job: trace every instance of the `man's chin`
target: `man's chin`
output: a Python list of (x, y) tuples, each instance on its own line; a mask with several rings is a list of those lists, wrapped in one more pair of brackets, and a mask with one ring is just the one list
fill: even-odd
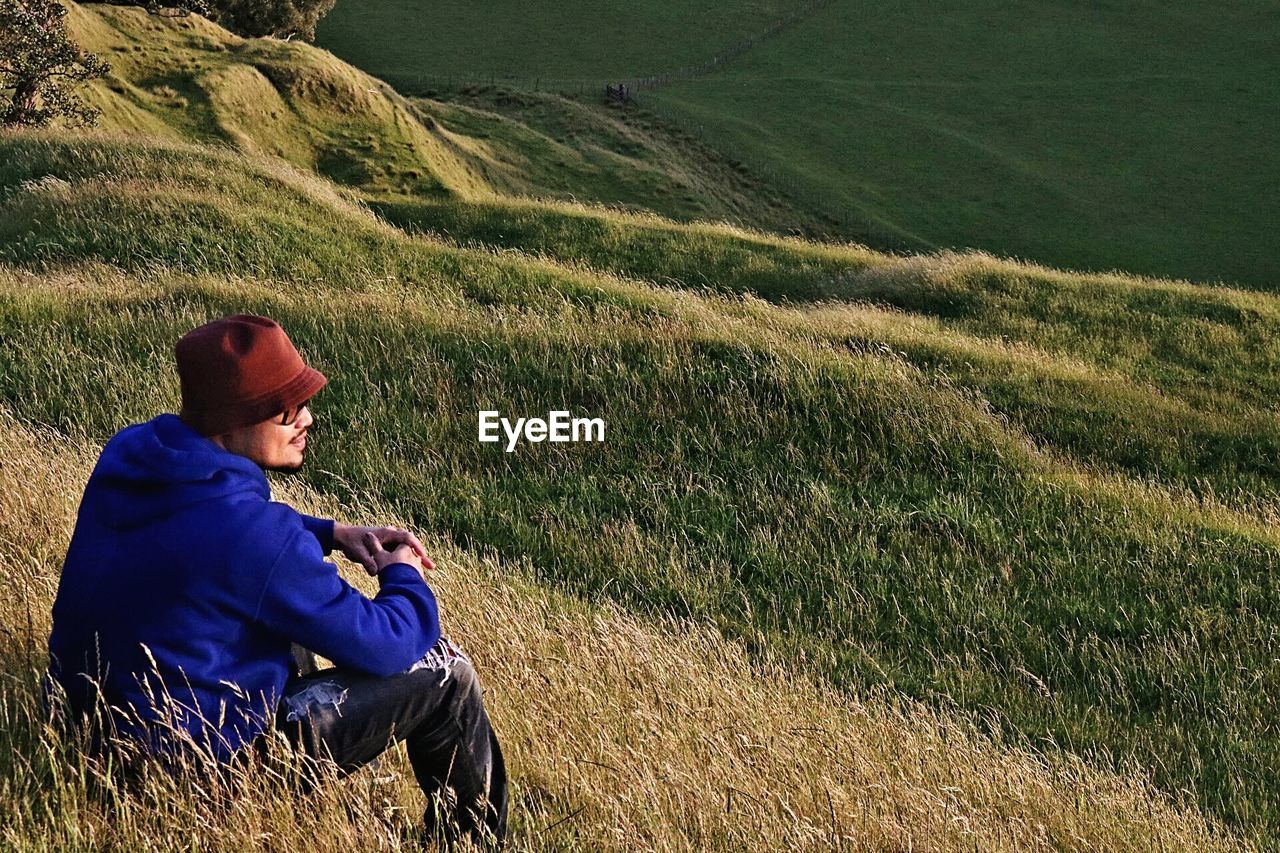
[(288, 475), (298, 474), (304, 466), (304, 460), (298, 460), (296, 463), (284, 464), (266, 468), (266, 470), (281, 474)]

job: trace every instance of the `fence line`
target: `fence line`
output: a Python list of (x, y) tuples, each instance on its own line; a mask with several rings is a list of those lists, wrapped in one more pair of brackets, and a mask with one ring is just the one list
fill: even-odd
[(487, 78), (443, 75), (381, 74), (381, 78), (403, 93), (422, 95), (435, 91), (451, 91), (471, 87), (503, 85), (521, 89), (570, 95), (601, 94), (611, 87), (622, 86), (634, 101), (634, 93), (643, 89), (651, 90), (671, 83), (685, 81), (709, 74), (746, 53), (762, 42), (774, 37), (831, 4), (835, 0), (811, 0), (770, 25), (764, 31), (743, 39), (700, 63), (646, 76), (606, 80), (597, 77), (589, 78), (516, 77), (491, 75)]
[(735, 60), (761, 43), (776, 36), (831, 4), (835, 0), (811, 0), (784, 17), (773, 22), (765, 31), (744, 39), (697, 65), (684, 67), (670, 72), (622, 81), (624, 85), (637, 89), (652, 89), (675, 82), (681, 82), (710, 74), (722, 66)]
[[(684, 133), (723, 153), (724, 149), (710, 142), (703, 123), (693, 121), (655, 99), (639, 98), (636, 93), (707, 75), (742, 56), (763, 42), (780, 34), (830, 5), (835, 0), (810, 0), (784, 17), (776, 20), (763, 31), (733, 44), (703, 62), (659, 74), (608, 81), (597, 78), (558, 78), (502, 76), (476, 77), (383, 74), (381, 78), (403, 94), (430, 96), (439, 92), (453, 92), (469, 88), (506, 86), (515, 89), (574, 96), (591, 95), (643, 104), (647, 112)], [(831, 227), (830, 234), (840, 239), (851, 239), (891, 251), (917, 251), (922, 247), (914, 241), (886, 230), (869, 220), (866, 213), (849, 204), (835, 202), (813, 207), (809, 212), (814, 219)], [(754, 174), (796, 202), (811, 194), (811, 188), (791, 174), (759, 161), (744, 164)]]

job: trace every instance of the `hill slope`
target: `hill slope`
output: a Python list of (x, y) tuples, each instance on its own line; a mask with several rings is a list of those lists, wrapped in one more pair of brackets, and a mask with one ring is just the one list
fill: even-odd
[(804, 211), (796, 201), (738, 163), (671, 124), (637, 110), (609, 108), (553, 94), (480, 86), (439, 93), (438, 99), (414, 98), (412, 102), (421, 113), (487, 145), (491, 155), (479, 166), (489, 183), (503, 195), (602, 203), (687, 220), (727, 220), (784, 233), (821, 234), (831, 225), (820, 217)]
[[(306, 476), (315, 487), (341, 494), (378, 494), (398, 514), (465, 547), (524, 563), (544, 582), (647, 612), (706, 619), (759, 654), (779, 655), (851, 689), (874, 685), (988, 714), (1009, 736), (1142, 763), (1169, 789), (1189, 788), (1212, 810), (1254, 830), (1270, 825), (1276, 739), (1273, 698), (1253, 685), (1275, 675), (1275, 601), (1268, 591), (1280, 554), (1274, 528), (1215, 501), (1076, 470), (1037, 450), (979, 396), (956, 385), (943, 370), (913, 367), (890, 343), (929, 327), (871, 306), (772, 307), (760, 300), (699, 296), (514, 255), (502, 256), (402, 234), (285, 166), (198, 148), (20, 135), (3, 141), (1, 259), (13, 268), (0, 305), (0, 393), (22, 418), (100, 441), (121, 424), (177, 403), (168, 358), (172, 340), (202, 318), (246, 310), (277, 316), (329, 375), (349, 377), (326, 391), (317, 453), (343, 448)], [(555, 406), (603, 417), (610, 427), (606, 446), (527, 445), (511, 455), (473, 441), (480, 407), (530, 415)], [(852, 270), (868, 266), (867, 253), (832, 248), (812, 251)], [(899, 288), (927, 292), (928, 280), (901, 265)], [(943, 338), (979, 351), (991, 345), (955, 334)], [(1025, 389), (1036, 388), (1039, 359), (1031, 358)], [(1094, 442), (1123, 436), (1104, 424)], [(966, 289), (964, 276), (933, 285)]]
[(243, 40), (198, 17), (166, 19), (129, 7), (73, 4), (69, 27), (77, 41), (111, 61), (112, 75), (88, 88), (89, 100), (102, 111), (101, 129), (233, 146), (246, 152), (270, 154), (368, 195), (475, 199), (499, 194), (584, 200), (653, 210), (685, 218), (732, 218), (782, 230), (819, 230), (816, 219), (797, 212), (794, 204), (715, 152), (664, 126), (550, 95), (522, 95), (490, 90), (457, 97), (458, 103), (403, 98), (385, 84), (307, 45), (269, 39)]
[[(445, 607), (446, 630), (463, 643), (484, 674), (488, 705), (513, 774), (512, 832), (517, 849), (598, 850), (726, 850), (753, 847), (880, 849), (926, 843), (933, 849), (1143, 849), (1148, 842), (1187, 851), (1240, 849), (1230, 839), (1214, 834), (1194, 812), (1178, 811), (1138, 781), (1101, 774), (1067, 757), (1046, 760), (992, 741), (950, 716), (876, 700), (853, 702), (782, 668), (750, 666), (739, 647), (688, 623), (640, 621), (611, 608), (592, 608), (536, 586), (512, 564), (487, 561), (427, 539), (441, 569), (431, 578)], [(385, 757), (380, 768), (305, 796), (256, 775), (232, 791), (197, 777), (153, 776), (127, 796), (101, 797), (102, 776), (85, 770), (76, 749), (42, 728), (32, 672), (41, 665), (29, 651), (44, 639), (61, 553), (97, 448), (76, 445), (55, 433), (27, 429), (0, 411), (0, 578), (26, 592), (25, 608), (10, 596), (1, 607), (0, 784), (8, 810), (0, 838), (6, 848), (276, 849), (301, 845), (320, 852), (413, 845), (413, 822), (421, 801), (403, 752)], [(381, 524), (392, 517), (366, 498), (357, 511), (292, 484), (279, 497), (306, 511)], [(367, 588), (370, 580), (357, 570), (349, 579)]]
[[(1280, 180), (1280, 169), (1258, 129), (1280, 123), (1271, 48), (1279, 34), (1276, 16), (1259, 3), (1119, 4), (1024, 0), (1013, 4), (992, 2), (871, 4), (838, 0), (713, 71), (640, 95), (643, 106), (668, 117), (798, 199), (804, 209), (833, 217), (832, 233), (897, 249), (974, 248), (1074, 269), (1110, 270), (1274, 288), (1280, 280), (1273, 231), (1280, 218), (1280, 203), (1268, 189)], [(592, 96), (607, 81), (672, 71), (712, 58), (734, 41), (708, 18), (694, 19), (679, 37), (656, 36), (647, 26), (665, 18), (663, 3), (631, 4), (612, 62), (600, 61), (587, 49), (580, 64), (564, 59), (553, 38), (525, 44), (520, 4), (505, 1), (414, 16), (397, 0), (342, 1), (320, 32), (321, 44), (415, 91), (415, 77), (484, 82), (515, 67), (526, 86), (541, 78), (591, 76)], [(442, 48), (373, 56), (355, 45), (368, 16), (394, 20), (397, 38), (407, 44), (443, 44)], [(556, 16), (579, 24), (562, 30), (576, 34), (596, 21), (592, 3), (561, 3)], [(686, 45), (700, 38), (706, 43), (697, 61), (690, 61)], [(769, 19), (741, 13), (760, 33)]]
[[(322, 425), (307, 483), (359, 507), (371, 496), (453, 547), (521, 566), (531, 580), (601, 603), (623, 605), (640, 624), (710, 623), (762, 664), (828, 680), (854, 696), (878, 688), (982, 720), (1017, 745), (1152, 774), (1157, 782), (1262, 840), (1278, 826), (1275, 697), (1256, 685), (1276, 680), (1277, 570), (1274, 374), (1277, 297), (1133, 278), (1076, 276), (975, 255), (895, 258), (869, 250), (498, 195), (501, 181), (521, 179), (512, 161), (474, 169), (477, 137), (440, 128), (430, 158), (401, 162), (378, 145), (345, 148), (362, 169), (336, 172), (343, 189), (309, 170), (349, 120), (372, 129), (411, 121), (430, 134), (420, 105), (378, 88), (353, 101), (367, 78), (307, 46), (236, 40), (207, 24), (80, 8), (80, 25), (115, 30), (147, 60), (118, 64), (116, 88), (99, 90), (116, 123), (195, 142), (52, 133), (0, 137), (0, 394), (23, 424), (47, 424), (92, 447), (122, 425), (176, 404), (171, 341), (200, 320), (238, 310), (276, 315), (334, 381), (317, 406)], [(295, 166), (267, 154), (272, 133), (233, 139), (226, 116), (142, 84), (167, 61), (144, 43), (169, 45), (169, 59), (214, 103), (236, 103), (236, 82), (260, 61), (296, 84), (276, 90), (301, 132), (280, 135)], [(529, 445), (509, 455), (474, 440), (478, 408), (529, 416), (560, 406), (607, 419), (606, 445)], [(429, 186), (413, 198), (396, 169), (413, 162)], [(1129, 824), (1106, 816), (1098, 832)]]

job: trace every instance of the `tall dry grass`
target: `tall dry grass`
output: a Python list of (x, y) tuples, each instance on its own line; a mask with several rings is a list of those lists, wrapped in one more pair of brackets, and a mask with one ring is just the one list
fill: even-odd
[[(440, 567), (433, 580), (444, 606), (446, 628), (476, 659), (514, 779), (513, 840), (518, 849), (779, 849), (1078, 850), (1239, 849), (1244, 844), (1213, 830), (1197, 812), (1173, 805), (1140, 778), (1105, 773), (1051, 750), (1048, 759), (993, 741), (957, 717), (881, 698), (851, 699), (799, 675), (780, 662), (751, 665), (741, 648), (703, 626), (676, 621), (646, 622), (612, 608), (587, 604), (535, 585), (521, 568), (453, 550), (436, 541)], [(7, 593), (0, 601), (0, 759), (0, 846), (17, 849), (394, 848), (412, 843), (421, 803), (402, 753), (308, 797), (266, 774), (244, 777), (228, 788), (201, 774), (152, 774), (131, 794), (114, 788), (46, 725), (35, 697), (58, 570), (96, 450), (0, 413), (0, 575)], [(280, 483), (276, 496), (304, 509), (352, 520), (389, 520), (373, 502), (351, 510), (291, 483)]]

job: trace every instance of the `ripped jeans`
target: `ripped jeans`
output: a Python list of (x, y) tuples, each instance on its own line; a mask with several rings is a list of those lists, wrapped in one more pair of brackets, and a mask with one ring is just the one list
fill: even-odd
[(415, 778), (430, 803), (423, 817), (428, 834), (448, 844), (463, 837), (499, 845), (505, 836), (507, 812), (507, 779), (501, 750), (483, 705), (481, 688), (470, 660), (449, 640), (442, 638), (423, 659), (404, 672), (384, 678), (340, 668), (329, 668), (290, 679), (280, 704), (276, 724), (294, 746), (313, 758), (330, 758), (344, 775), (372, 761), (395, 742), (404, 740)]

